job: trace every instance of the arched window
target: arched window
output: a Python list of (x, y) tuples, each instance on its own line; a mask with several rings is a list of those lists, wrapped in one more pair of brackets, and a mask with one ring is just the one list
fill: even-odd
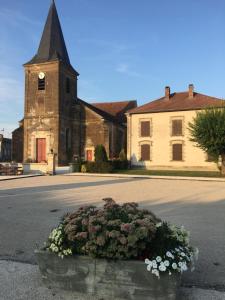
[(45, 77), (41, 79), (39, 77), (38, 79), (38, 90), (45, 90)]

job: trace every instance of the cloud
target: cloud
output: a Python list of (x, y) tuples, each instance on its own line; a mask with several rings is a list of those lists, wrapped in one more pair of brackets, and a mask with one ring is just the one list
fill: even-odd
[(129, 65), (125, 63), (121, 63), (116, 67), (116, 71), (123, 74), (134, 77), (141, 77), (141, 73), (140, 75), (138, 72), (131, 70)]

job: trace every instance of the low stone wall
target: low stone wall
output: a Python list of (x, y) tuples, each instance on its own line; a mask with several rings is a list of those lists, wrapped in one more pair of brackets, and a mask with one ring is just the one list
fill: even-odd
[(25, 163), (24, 162), (23, 167), (24, 174), (46, 174), (47, 172), (48, 164), (46, 163)]
[(180, 282), (180, 277), (175, 275), (170, 276), (166, 274), (159, 279), (146, 270), (146, 266), (144, 262), (140, 261), (115, 261), (103, 259), (95, 259), (85, 256), (79, 256), (69, 257), (62, 259), (56, 255), (46, 251), (36, 251), (36, 255), (37, 259), (44, 283), (51, 288), (70, 290), (95, 297), (95, 299), (116, 300), (114, 299), (123, 300), (175, 300)]

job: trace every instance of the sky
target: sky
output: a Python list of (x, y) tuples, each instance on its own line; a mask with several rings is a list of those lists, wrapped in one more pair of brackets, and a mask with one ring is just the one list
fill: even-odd
[[(108, 101), (137, 100), (139, 105), (143, 104), (163, 96), (165, 86), (170, 86), (172, 92), (186, 91), (189, 83), (193, 83), (197, 92), (225, 99), (225, 0), (219, 0), (128, 0), (55, 0), (70, 59), (73, 66), (80, 74), (78, 84), (78, 97), (90, 102), (104, 102)], [(51, 0), (0, 0), (0, 134), (3, 127), (5, 135), (10, 136), (11, 131), (18, 127), (18, 121), (23, 118), (24, 100), (24, 75), (23, 64), (31, 59), (37, 51), (39, 43), (49, 8)]]

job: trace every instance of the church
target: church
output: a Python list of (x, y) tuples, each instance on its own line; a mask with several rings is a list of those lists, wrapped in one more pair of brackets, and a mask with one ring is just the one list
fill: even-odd
[(105, 146), (109, 158), (117, 157), (122, 149), (126, 149), (126, 111), (137, 107), (137, 100), (114, 102), (108, 102), (91, 104), (77, 97), (79, 73), (73, 67), (70, 62), (59, 19), (54, 1), (52, 1), (37, 53), (31, 60), (24, 64), (25, 74), (25, 94), (24, 117), (19, 123), (19, 127), (13, 132), (12, 155), (13, 160), (18, 162), (35, 163), (41, 163), (46, 162), (48, 153), (56, 153), (56, 163), (59, 165), (64, 165), (72, 161), (75, 157), (90, 161), (94, 160), (94, 150), (96, 145), (101, 144)]

